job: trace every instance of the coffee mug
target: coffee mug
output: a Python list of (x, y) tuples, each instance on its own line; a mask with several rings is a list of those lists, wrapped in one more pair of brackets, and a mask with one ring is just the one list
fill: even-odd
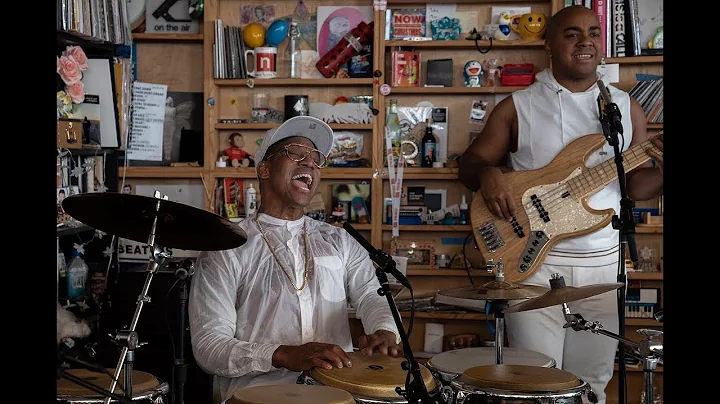
[(520, 35), (523, 40), (541, 40), (545, 36), (547, 25), (547, 17), (542, 13), (528, 13), (520, 15), (515, 15), (511, 17), (510, 29)]
[[(277, 48), (273, 47), (258, 47), (254, 49), (245, 51), (245, 59), (249, 76), (257, 78), (273, 78), (277, 77), (276, 65), (277, 53)], [(253, 53), (254, 64), (248, 63), (248, 55)]]

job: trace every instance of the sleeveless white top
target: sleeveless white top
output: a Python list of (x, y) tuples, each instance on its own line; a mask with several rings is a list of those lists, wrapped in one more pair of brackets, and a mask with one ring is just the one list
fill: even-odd
[[(574, 93), (565, 88), (556, 81), (550, 68), (536, 74), (536, 81), (528, 88), (512, 93), (518, 119), (518, 151), (510, 154), (511, 167), (516, 171), (538, 169), (547, 165), (567, 146), (574, 140), (591, 133), (603, 133), (599, 117), (597, 98), (600, 92), (596, 83), (586, 91)], [(618, 260), (619, 231), (614, 229), (610, 223), (608, 226), (588, 235), (561, 241), (548, 253), (545, 263), (557, 265), (593, 266), (609, 264)], [(630, 98), (628, 93), (606, 84), (613, 101), (619, 108), (622, 118), (623, 135), (619, 139), (622, 152), (628, 148), (632, 140), (632, 125), (630, 113)], [(599, 209), (613, 208), (618, 214), (621, 198), (618, 181), (616, 180), (589, 198), (588, 203), (592, 208)], [(606, 160), (614, 158), (614, 148), (605, 142), (605, 145), (590, 155), (585, 165), (590, 168)], [(587, 258), (592, 258), (592, 263), (587, 262)]]

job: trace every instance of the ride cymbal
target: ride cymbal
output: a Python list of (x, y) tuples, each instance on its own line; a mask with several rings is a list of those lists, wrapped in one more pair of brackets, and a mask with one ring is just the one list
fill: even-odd
[(511, 313), (531, 310), (558, 305), (587, 298), (621, 288), (624, 283), (609, 283), (605, 284), (588, 285), (579, 287), (567, 286), (559, 287), (555, 289), (551, 289), (543, 295), (511, 306), (503, 310), (504, 313)]
[(472, 300), (513, 300), (534, 298), (542, 295), (547, 292), (549, 288), (531, 285), (518, 285), (498, 280), (494, 280), (481, 285), (475, 285), (467, 287), (456, 288), (438, 291), (438, 294), (456, 298)]
[(89, 193), (72, 195), (63, 200), (62, 207), (70, 216), (86, 225), (112, 235), (142, 243), (148, 243), (154, 218), (158, 218), (155, 233), (155, 242), (159, 247), (199, 251), (213, 251), (230, 249), (243, 245), (248, 237), (242, 228), (228, 219), (207, 211), (184, 204), (152, 197), (129, 194), (106, 192), (104, 193)]

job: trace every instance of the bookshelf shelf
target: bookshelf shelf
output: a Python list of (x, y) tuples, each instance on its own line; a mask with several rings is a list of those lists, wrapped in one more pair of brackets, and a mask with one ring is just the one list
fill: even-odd
[[(321, 170), (321, 177), (323, 180), (328, 179), (368, 179), (372, 178), (372, 169), (368, 168), (350, 168), (328, 167)], [(211, 170), (212, 174), (216, 177), (223, 178), (256, 178), (255, 168), (243, 167), (225, 167), (223, 168), (215, 168)]]
[(652, 327), (663, 327), (663, 324), (658, 321), (654, 319), (644, 318), (625, 318), (625, 325), (628, 326)]
[(204, 167), (182, 167), (160, 166), (155, 166), (151, 167), (118, 167), (118, 174), (119, 178), (125, 177), (126, 178), (200, 178), (204, 171)]
[[(243, 123), (237, 124), (219, 123), (214, 125), (216, 130), (267, 130), (275, 127), (279, 125), (279, 123)], [(335, 130), (372, 130), (373, 128), (372, 124), (344, 124), (330, 123), (329, 126)]]
[(505, 86), (489, 87), (468, 87), (454, 86), (452, 87), (393, 87), (391, 90), (391, 94), (442, 94), (446, 95), (451, 94), (506, 94), (527, 88), (522, 86), (517, 87), (513, 86), (503, 87)]
[(662, 234), (663, 232), (663, 227), (662, 225), (656, 226), (658, 225), (642, 225), (640, 224), (635, 227), (636, 233), (645, 234)]
[(215, 86), (250, 86), (249, 83), (252, 80), (253, 86), (295, 86), (306, 87), (329, 86), (368, 86), (373, 84), (373, 78), (349, 78), (339, 79), (335, 78), (327, 79), (281, 79), (214, 79)]
[[(404, 47), (427, 48), (476, 48), (476, 40), (460, 39), (458, 40), (432, 40), (428, 41), (396, 40), (385, 41), (385, 47)], [(505, 49), (512, 48), (526, 48), (531, 47), (542, 48), (544, 45), (544, 40), (508, 40), (504, 41), (492, 41), (492, 47)], [(486, 40), (478, 40), (477, 45), (482, 48), (486, 48), (490, 46), (490, 41)]]
[(606, 58), (604, 63), (632, 64), (642, 64), (663, 63), (663, 58), (662, 54), (657, 56), (642, 56), (626, 57)]
[[(407, 269), (407, 276), (467, 276), (467, 272), (463, 269), (450, 269), (442, 268), (440, 269), (432, 269), (428, 270), (420, 269)], [(489, 277), (493, 276), (493, 274), (485, 270), (470, 269), (471, 276), (484, 277)]]
[(205, 39), (203, 34), (169, 34), (147, 33), (133, 33), (132, 35), (133, 41), (188, 41), (201, 42)]
[(655, 280), (662, 281), (664, 277), (662, 272), (627, 272), (628, 280)]

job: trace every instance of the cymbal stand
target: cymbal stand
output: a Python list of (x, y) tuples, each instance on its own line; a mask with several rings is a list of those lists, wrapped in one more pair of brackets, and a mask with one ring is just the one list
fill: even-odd
[(657, 364), (663, 360), (663, 344), (655, 338), (663, 335), (662, 331), (647, 329), (640, 329), (636, 331), (646, 339), (638, 341), (628, 339), (620, 335), (609, 332), (602, 329), (603, 326), (597, 321), (587, 321), (579, 314), (572, 314), (566, 303), (562, 303), (562, 307), (566, 323), (563, 328), (571, 328), (576, 331), (589, 331), (596, 334), (604, 335), (617, 340), (628, 346), (633, 348), (633, 352), (628, 353), (642, 362), (645, 379), (645, 399), (643, 404), (653, 404), (654, 372), (657, 368)]
[[(497, 300), (488, 300), (485, 305), (489, 305), (489, 311), (493, 313), (495, 320), (495, 337), (496, 359), (496, 364), (503, 364), (503, 352), (505, 336), (505, 326), (503, 310), (508, 307), (508, 300), (504, 299)], [(496, 265), (490, 258), (485, 266), (485, 268), (491, 273), (493, 268), (497, 270), (495, 277), (496, 282), (504, 282), (504, 272), (503, 274), (504, 265), (501, 257)]]
[[(147, 267), (147, 277), (137, 301), (136, 308), (129, 329), (119, 331), (115, 337), (115, 342), (123, 346), (111, 383), (109, 390), (110, 393), (114, 393), (121, 372), (124, 366), (124, 389), (126, 397), (132, 400), (132, 368), (134, 361), (134, 350), (139, 346), (138, 335), (135, 331), (144, 303), (151, 300), (147, 294), (154, 275), (160, 266), (164, 265), (171, 255), (170, 251), (166, 251), (155, 242), (158, 219), (157, 211), (159, 211), (162, 200), (169, 200), (165, 194), (161, 197), (160, 192), (155, 191), (154, 197), (158, 199), (155, 210), (156, 209), (148, 240), (148, 244), (151, 248), (150, 258)], [(107, 397), (103, 404), (110, 404), (112, 397)]]

